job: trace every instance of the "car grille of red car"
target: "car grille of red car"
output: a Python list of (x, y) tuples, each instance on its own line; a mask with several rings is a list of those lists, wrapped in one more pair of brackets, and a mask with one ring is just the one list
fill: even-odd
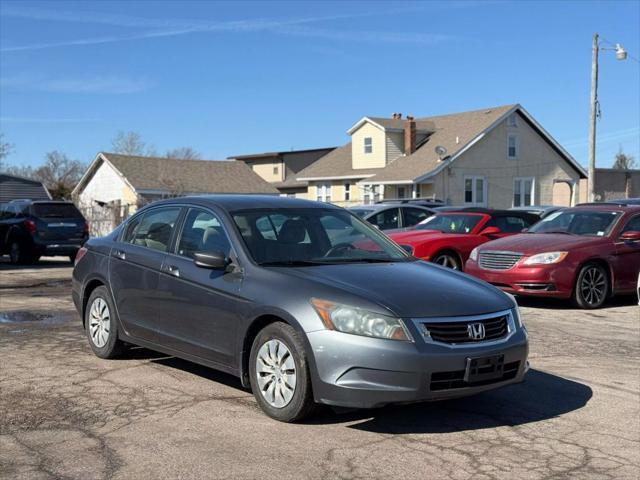
[(519, 253), (509, 252), (481, 252), (479, 256), (479, 264), (481, 268), (493, 270), (506, 270), (513, 267), (523, 255)]
[[(508, 324), (508, 315), (506, 314), (497, 317), (466, 322), (462, 321), (454, 322), (445, 322), (423, 323), (423, 327), (433, 341), (450, 344), (454, 344), (496, 340), (505, 337), (509, 331)], [(470, 334), (470, 324), (483, 324), (484, 337), (478, 339), (474, 338)]]

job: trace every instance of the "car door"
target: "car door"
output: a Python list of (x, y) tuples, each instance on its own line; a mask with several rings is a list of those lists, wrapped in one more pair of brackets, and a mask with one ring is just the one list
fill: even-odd
[(162, 343), (180, 351), (229, 366), (235, 362), (234, 342), (238, 324), (241, 299), (239, 297), (242, 275), (236, 271), (215, 270), (196, 266), (193, 261), (194, 252), (222, 251), (227, 258), (232, 258), (237, 261), (228, 236), (218, 215), (208, 209), (193, 207), (187, 211), (174, 251), (166, 257), (160, 278), (159, 289), (163, 291), (164, 309), (159, 328)]
[(158, 340), (158, 323), (166, 313), (166, 292), (159, 289), (160, 270), (170, 245), (182, 207), (173, 205), (153, 208), (132, 218), (126, 225), (122, 239), (112, 248), (109, 266), (109, 279), (120, 321), (126, 333), (134, 337), (153, 342)]
[(620, 230), (616, 235), (615, 248), (614, 274), (615, 278), (616, 288), (620, 290), (634, 291), (640, 269), (640, 241), (623, 241), (620, 237), (624, 232), (633, 231), (640, 231), (640, 213), (628, 219)]
[(395, 207), (377, 211), (367, 218), (367, 221), (376, 226), (381, 230), (385, 230), (394, 229), (400, 228), (400, 213), (399, 208)]
[(427, 218), (428, 218), (434, 214), (429, 210), (420, 208), (412, 207), (401, 207), (403, 220), (402, 227), (411, 227), (416, 225)]

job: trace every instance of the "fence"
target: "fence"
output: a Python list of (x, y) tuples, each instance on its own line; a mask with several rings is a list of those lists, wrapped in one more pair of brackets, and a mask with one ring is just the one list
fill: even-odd
[(119, 200), (114, 202), (104, 203), (80, 204), (77, 206), (88, 222), (90, 230), (90, 237), (103, 236), (109, 233), (133, 213), (137, 209), (138, 205), (122, 204)]

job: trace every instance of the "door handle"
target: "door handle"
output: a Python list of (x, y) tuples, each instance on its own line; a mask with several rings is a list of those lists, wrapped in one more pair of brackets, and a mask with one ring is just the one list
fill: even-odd
[(120, 250), (115, 250), (113, 255), (122, 260), (124, 260), (126, 259), (126, 255), (124, 251)]
[(166, 268), (167, 272), (172, 275), (178, 277), (180, 276), (180, 272), (178, 267), (172, 265), (168, 265)]

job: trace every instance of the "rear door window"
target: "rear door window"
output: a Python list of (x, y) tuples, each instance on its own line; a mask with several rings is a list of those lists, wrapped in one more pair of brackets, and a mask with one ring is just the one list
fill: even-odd
[(160, 208), (154, 209), (145, 214), (141, 220), (135, 219), (128, 225), (125, 233), (124, 240), (126, 242), (164, 252), (168, 250), (174, 228), (180, 212), (180, 207), (170, 207), (168, 208)]

